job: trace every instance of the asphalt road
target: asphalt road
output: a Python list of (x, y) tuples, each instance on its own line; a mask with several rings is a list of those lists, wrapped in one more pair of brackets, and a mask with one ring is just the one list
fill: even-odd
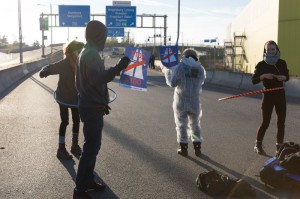
[[(102, 193), (90, 192), (92, 198), (117, 199), (151, 199), (155, 198), (164, 199), (183, 199), (212, 198), (196, 188), (195, 180), (199, 173), (213, 169), (223, 172), (235, 178), (243, 178), (254, 187), (258, 198), (287, 198), (287, 193), (281, 193), (265, 187), (257, 176), (265, 161), (274, 155), (275, 147), (276, 117), (274, 113), (270, 126), (266, 134), (264, 145), (268, 156), (259, 156), (253, 152), (256, 130), (261, 120), (260, 111), (260, 95), (239, 98), (218, 102), (219, 98), (241, 93), (241, 91), (204, 84), (202, 96), (203, 117), (202, 122), (203, 136), (205, 140), (202, 146), (203, 157), (198, 158), (194, 155), (191, 142), (189, 146), (189, 156), (185, 158), (177, 154), (176, 134), (172, 108), (173, 89), (166, 85), (164, 77), (158, 71), (148, 70), (148, 92), (135, 91), (119, 87), (117, 78), (108, 86), (117, 93), (117, 99), (110, 105), (112, 109), (110, 114), (105, 117), (101, 150), (98, 156), (95, 171), (96, 179), (107, 184), (107, 190)], [(0, 198), (6, 199), (59, 198), (72, 198), (72, 194), (78, 165), (78, 158), (74, 157), (72, 161), (61, 161), (56, 158), (56, 152), (58, 145), (58, 130), (60, 122), (58, 105), (51, 96), (56, 87), (58, 76), (50, 76), (45, 79), (40, 79), (36, 73), (14, 89), (0, 101)], [(300, 144), (299, 132), (300, 126), (299, 122), (300, 108), (299, 101), (290, 99), (288, 103), (288, 110), (286, 126), (286, 140), (292, 140)], [(67, 148), (70, 149), (71, 141), (71, 124), (67, 130)], [(106, 65), (111, 66), (118, 62), (116, 58), (106, 58)], [(80, 130), (80, 142), (83, 143), (82, 124)]]

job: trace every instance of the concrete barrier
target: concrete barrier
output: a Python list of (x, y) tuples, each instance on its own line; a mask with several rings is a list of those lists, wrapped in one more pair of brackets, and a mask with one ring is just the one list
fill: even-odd
[(205, 83), (210, 83), (213, 78), (214, 72), (213, 70), (206, 70), (206, 76)]
[(242, 80), (241, 84), (239, 88), (245, 90), (259, 90), (263, 89), (263, 85), (261, 83), (254, 85), (253, 86), (252, 79), (252, 75), (250, 74), (242, 74)]
[(229, 87), (240, 88), (240, 87), (242, 80), (242, 74), (240, 73), (236, 73), (228, 71), (215, 71), (212, 80), (211, 79), (210, 83), (220, 85)]
[(44, 65), (46, 65), (50, 62), (49, 61), (48, 59), (44, 59), (42, 60), (37, 61), (30, 63), (26, 63), (11, 67), (0, 71), (0, 93), (4, 92), (7, 89), (19, 81), (27, 77), (27, 75), (29, 75), (39, 69)]
[[(253, 85), (251, 80), (252, 74), (237, 73), (226, 71), (207, 70), (206, 73), (207, 77), (206, 78), (205, 83), (209, 83), (221, 86), (224, 86), (239, 89), (247, 90), (251, 91), (255, 90), (259, 90), (263, 88), (262, 83), (256, 84), (258, 85)], [(0, 94), (13, 85), (19, 81), (25, 78), (45, 65), (47, 65), (50, 63), (50, 59), (48, 58), (37, 61), (29, 63), (22, 64), (6, 69), (0, 71)], [(285, 85), (286, 95), (292, 97), (296, 98), (300, 98), (300, 78), (295, 77), (291, 77), (289, 81)], [(61, 56), (57, 56), (55, 59), (52, 56), (51, 62), (56, 62), (63, 58)], [(156, 67), (163, 68), (162, 64), (161, 64), (160, 60), (156, 60), (155, 63)]]
[(56, 54), (50, 58), (43, 59), (36, 61), (28, 63), (25, 63), (1, 70), (0, 71), (0, 94), (4, 93), (5, 91), (18, 82), (26, 78), (38, 70), (42, 67), (51, 63), (56, 62), (62, 59), (62, 51)]
[(298, 77), (291, 77), (289, 81), (285, 83), (285, 87), (286, 95), (289, 96), (297, 98), (300, 98), (300, 78)]

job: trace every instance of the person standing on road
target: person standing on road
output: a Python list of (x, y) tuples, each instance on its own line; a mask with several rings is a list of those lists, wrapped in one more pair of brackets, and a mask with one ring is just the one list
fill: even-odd
[(96, 158), (101, 146), (102, 135), (102, 131), (104, 123), (103, 118), (104, 114), (109, 114), (110, 107), (108, 106), (109, 100), (107, 83), (113, 80), (116, 75), (130, 64), (130, 59), (125, 56), (120, 59), (116, 66), (109, 69), (105, 69), (103, 51), (107, 35), (107, 29), (105, 25), (99, 21), (93, 20), (86, 25), (85, 35), (87, 43), (85, 45), (79, 56), (76, 74), (76, 87), (79, 93), (79, 111), (83, 124), (84, 142), (82, 154), (79, 161), (78, 169), (76, 179), (76, 186), (73, 193), (73, 199), (86, 199), (90, 197), (86, 191), (90, 189), (97, 191), (101, 191), (105, 190), (105, 185), (95, 182), (94, 177), (94, 171), (96, 160)]
[[(201, 156), (201, 143), (203, 140), (201, 133), (201, 124), (200, 122), (202, 114), (201, 103), (200, 98), (202, 87), (206, 77), (206, 72), (202, 65), (198, 62), (197, 53), (194, 49), (188, 48), (183, 52), (183, 56), (181, 62), (176, 66), (170, 69), (165, 69), (165, 73), (166, 83), (171, 87), (175, 88), (174, 93), (173, 105), (174, 117), (176, 126), (177, 136), (177, 141), (180, 145), (180, 149), (177, 150), (178, 154), (185, 156), (189, 155), (188, 154), (188, 145), (189, 137), (192, 141), (194, 147), (195, 155), (199, 157)], [(188, 129), (191, 131), (188, 136)]]
[(78, 109), (78, 102), (77, 91), (75, 87), (75, 71), (77, 60), (78, 55), (82, 49), (85, 43), (79, 42), (74, 40), (68, 44), (64, 48), (64, 59), (53, 64), (48, 65), (43, 67), (39, 74), (41, 78), (45, 78), (49, 75), (59, 75), (59, 79), (57, 88), (55, 92), (57, 103), (58, 101), (60, 111), (61, 123), (59, 129), (59, 146), (57, 152), (57, 158), (61, 159), (65, 159), (69, 160), (72, 159), (72, 155), (70, 155), (66, 149), (65, 145), (65, 141), (66, 129), (69, 123), (69, 109), (71, 110), (73, 123), (72, 134), (72, 140), (71, 153), (77, 156), (81, 155), (81, 149), (78, 143), (80, 120)]
[[(280, 58), (280, 51), (277, 44), (271, 40), (265, 43), (264, 48), (263, 60), (256, 65), (254, 73), (252, 77), (252, 83), (255, 84), (262, 82), (265, 89), (277, 88), (278, 87), (283, 87), (285, 82), (289, 80), (289, 71), (286, 62)], [(254, 151), (259, 154), (264, 155), (266, 154), (262, 146), (263, 139), (266, 131), (269, 126), (273, 109), (274, 107), (277, 115), (277, 134), (276, 153), (284, 141), (285, 130), (286, 108), (286, 98), (284, 89), (274, 91), (263, 93), (262, 103), (261, 107), (262, 111), (262, 122), (257, 132), (256, 139), (256, 143), (254, 147)]]

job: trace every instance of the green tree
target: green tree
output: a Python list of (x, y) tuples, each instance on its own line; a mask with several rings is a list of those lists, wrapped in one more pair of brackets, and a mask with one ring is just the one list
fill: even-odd
[(7, 36), (5, 35), (1, 36), (0, 37), (0, 47), (6, 46), (8, 43)]

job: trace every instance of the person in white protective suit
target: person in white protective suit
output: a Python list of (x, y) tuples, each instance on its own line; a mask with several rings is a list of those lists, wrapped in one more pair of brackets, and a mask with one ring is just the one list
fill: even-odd
[(201, 103), (200, 98), (202, 87), (206, 77), (206, 72), (202, 65), (198, 61), (197, 57), (197, 53), (194, 49), (188, 48), (183, 53), (181, 62), (177, 65), (169, 69), (165, 69), (164, 71), (167, 85), (171, 87), (175, 88), (174, 93), (173, 105), (174, 117), (176, 126), (177, 136), (177, 141), (180, 145), (180, 147), (177, 151), (179, 155), (188, 156), (188, 141), (192, 140), (196, 156), (201, 157), (201, 143), (203, 140), (201, 133), (201, 125), (200, 121), (202, 114)]

